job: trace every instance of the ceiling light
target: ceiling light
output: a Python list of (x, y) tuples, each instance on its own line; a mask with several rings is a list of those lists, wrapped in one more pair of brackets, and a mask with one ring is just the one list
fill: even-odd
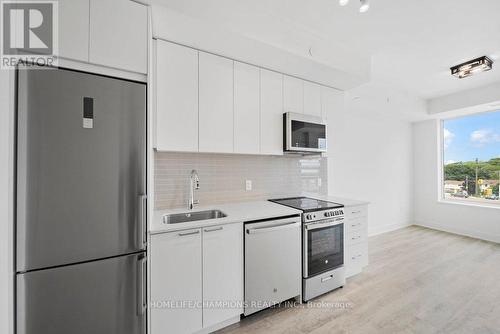
[(457, 65), (450, 68), (452, 75), (457, 77), (461, 79), (472, 75), (481, 72), (488, 71), (492, 69), (493, 61), (486, 56), (484, 56), (458, 65)]
[(339, 0), (340, 7), (341, 6), (346, 6), (349, 2), (349, 0)]
[(369, 1), (367, 0), (360, 0), (361, 5), (359, 11), (361, 12), (359, 13), (364, 13), (368, 11), (370, 7)]

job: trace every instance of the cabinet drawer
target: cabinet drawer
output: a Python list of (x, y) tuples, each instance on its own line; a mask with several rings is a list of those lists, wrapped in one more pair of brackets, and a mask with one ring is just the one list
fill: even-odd
[(345, 212), (346, 216), (348, 219), (358, 217), (366, 217), (367, 215), (367, 206), (365, 205), (361, 206), (359, 206), (349, 207), (345, 208)]
[(367, 228), (367, 221), (366, 217), (353, 217), (355, 218), (346, 219), (346, 221), (345, 221), (347, 233), (350, 233), (351, 231), (358, 230), (366, 230)]
[(367, 265), (368, 264), (367, 243), (365, 242), (354, 245), (347, 246), (347, 250), (346, 255), (347, 253), (346, 264), (349, 266), (356, 266), (363, 267)]
[(367, 241), (367, 233), (365, 229), (354, 229), (356, 230), (348, 231), (348, 232), (346, 236), (346, 244), (349, 245), (353, 245), (361, 243), (366, 243)]

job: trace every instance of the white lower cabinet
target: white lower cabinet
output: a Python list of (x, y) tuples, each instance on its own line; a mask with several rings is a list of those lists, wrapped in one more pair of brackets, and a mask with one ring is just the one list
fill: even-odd
[(151, 286), (150, 290), (151, 296), (150, 310), (151, 314), (151, 333), (174, 333), (178, 334), (195, 332), (202, 329), (202, 308), (189, 305), (178, 307), (177, 303), (202, 303), (202, 233), (200, 229), (152, 235), (151, 239), (150, 262)]
[(203, 228), (203, 299), (205, 304), (203, 310), (203, 327), (210, 327), (227, 320), (239, 316), (243, 311), (242, 305), (243, 297), (243, 228), (241, 224), (234, 224), (207, 228)]
[(366, 205), (345, 207), (345, 257), (346, 277), (350, 277), (362, 272), (363, 268), (368, 265), (368, 254), (367, 231), (367, 213), (368, 209)]
[(150, 290), (151, 334), (171, 334), (193, 333), (210, 329), (216, 329), (218, 325), (239, 316), (243, 311), (243, 227), (241, 223), (158, 234), (151, 236), (150, 268), (151, 284)]

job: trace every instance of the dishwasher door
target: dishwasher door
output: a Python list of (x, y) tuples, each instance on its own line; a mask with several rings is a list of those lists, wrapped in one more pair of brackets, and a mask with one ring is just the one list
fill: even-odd
[(301, 217), (293, 217), (282, 219), (275, 219), (261, 222), (245, 223), (245, 308), (244, 312), (246, 316), (291, 298), (301, 296), (301, 282), (302, 276), (301, 267), (302, 263), (301, 256)]

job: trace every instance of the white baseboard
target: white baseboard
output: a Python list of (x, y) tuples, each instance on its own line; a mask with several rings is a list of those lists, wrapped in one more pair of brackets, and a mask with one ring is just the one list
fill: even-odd
[(380, 226), (373, 228), (368, 227), (368, 235), (369, 237), (393, 231), (403, 228), (413, 225), (413, 223), (407, 222), (408, 223), (403, 223), (387, 225)]
[(427, 221), (426, 222), (416, 221), (415, 224), (416, 225), (424, 227), (441, 231), (455, 234), (464, 236), (496, 243), (500, 243), (500, 235), (495, 235), (484, 233), (477, 231), (459, 228), (451, 226), (445, 225), (439, 223)]

